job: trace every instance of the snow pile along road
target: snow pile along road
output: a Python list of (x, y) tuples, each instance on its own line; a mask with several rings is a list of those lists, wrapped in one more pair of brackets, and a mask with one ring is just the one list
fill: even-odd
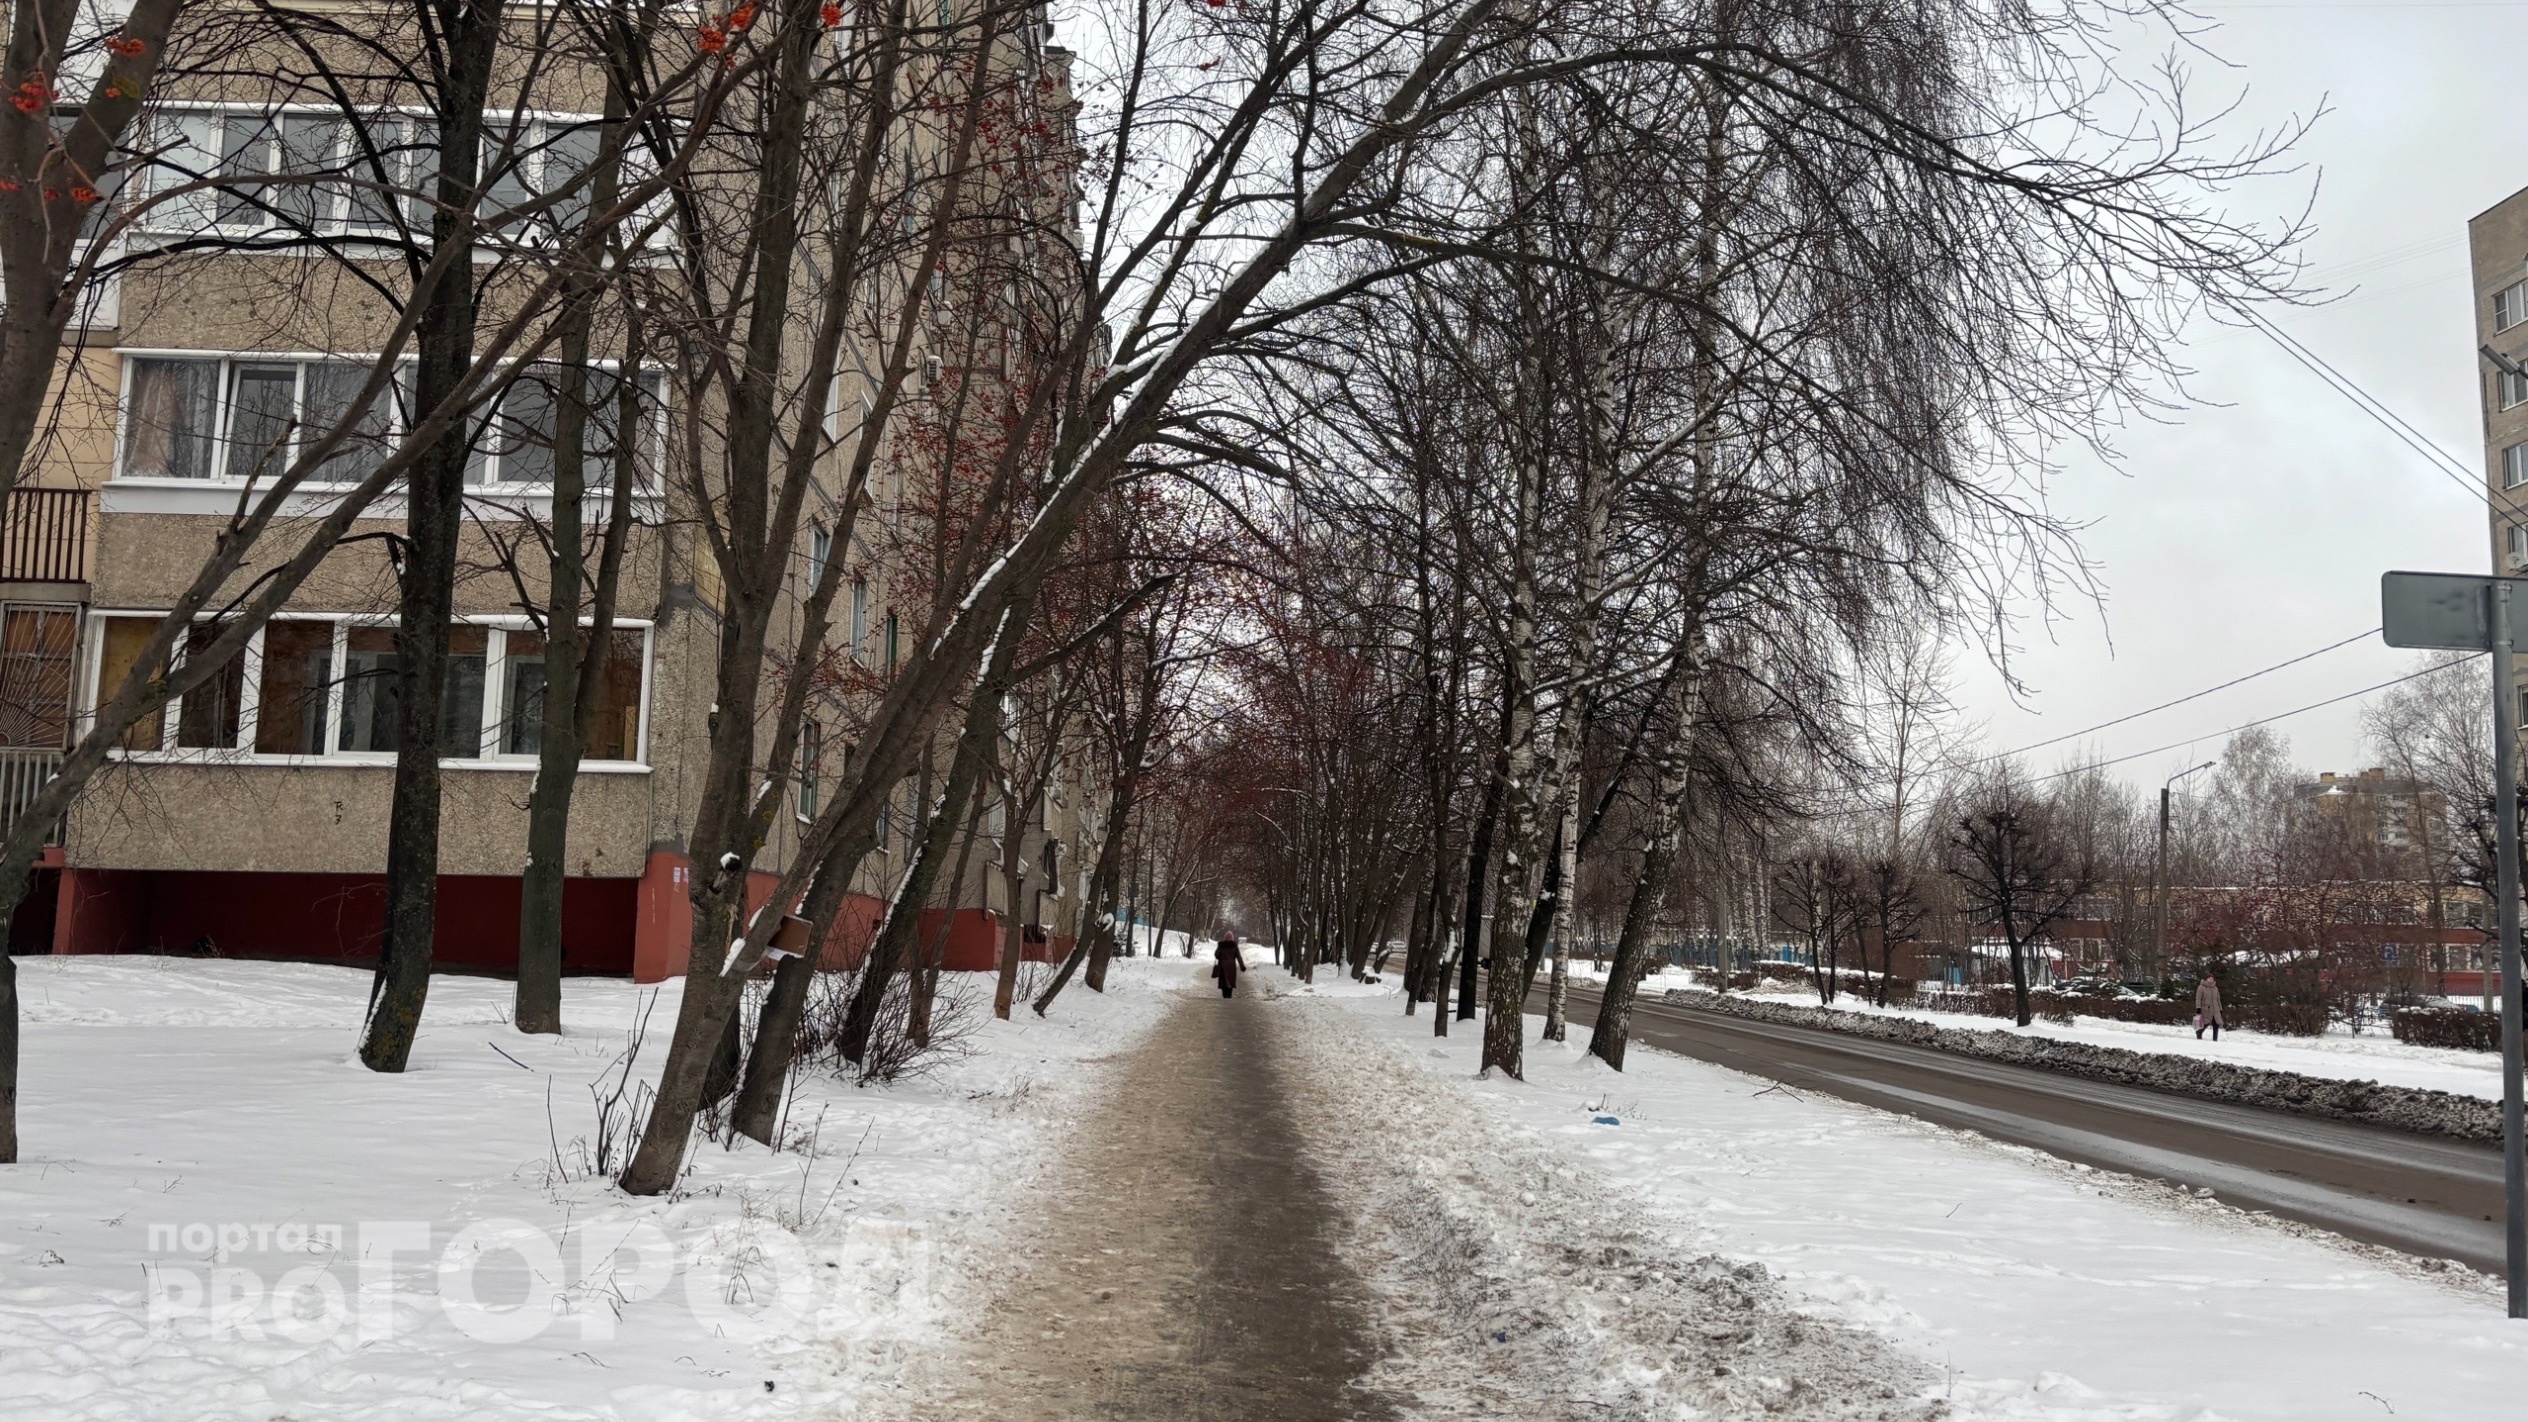
[(2342, 1077), (2316, 1077), (2188, 1055), (2133, 1050), (2047, 1036), (1949, 1026), (1911, 1016), (1836, 1010), (1735, 993), (1719, 994), (1700, 989), (1669, 989), (1662, 1000), (1689, 1009), (1902, 1042), (1995, 1061), (2252, 1106), (2470, 1140), (2499, 1141), (2502, 1133), (2498, 1101)]
[(0, 1415), (21, 1419), (631, 1419), (846, 1416), (913, 1370), (1005, 1230), (1026, 1227), (1030, 1180), (1112, 1055), (1130, 1047), (1195, 971), (1185, 963), (1120, 962), (1104, 996), (1073, 987), (1048, 1019), (990, 1020), (988, 980), (952, 979), (972, 1034), (930, 1074), (870, 1090), (811, 1073), (789, 1105), (787, 1150), (699, 1143), (688, 1179), (666, 1200), (631, 1200), (587, 1169), (599, 1130), (590, 1088), (619, 1080), (628, 1031), (646, 1016), (649, 1045), (630, 1068), (634, 1084), (655, 1078), (680, 987), (573, 978), (565, 986), (566, 1036), (524, 1038), (506, 1026), (507, 982), (438, 976), (410, 1071), (381, 1077), (353, 1057), (370, 976), (335, 967), (137, 957), (21, 959), (23, 1163), (0, 1171)]
[[(2120, 1021), (2083, 1015), (2066, 1022), (2037, 1019), (2024, 1029), (2004, 1018), (1970, 1016), (1899, 1005), (1878, 1009), (1848, 989), (1828, 1010), (1856, 1016), (1885, 1017), (2148, 1053), (2197, 1058), (2326, 1079), (2369, 1080), (2393, 1086), (2498, 1100), (2501, 1094), (2499, 1053), (2401, 1043), (2382, 1028), (2356, 1034), (2335, 1023), (2319, 1036), (2305, 1038), (2231, 1028), (2217, 1039), (2196, 1037), (2191, 1026)], [(1767, 982), (1754, 991), (1733, 991), (1730, 997), (1817, 1007), (1819, 994), (1803, 984)], [(1646, 982), (1645, 989), (1708, 988), (1708, 977), (1671, 971)]]
[[(1427, 1012), (1406, 1019), (1394, 992), (1339, 984), (1304, 991), (1293, 1004), (1322, 1043), (1323, 1133), (1348, 1160), (1361, 1152), (1392, 1162), (1388, 1198), (1376, 1202), (1404, 1259), (1466, 1253), (1487, 1262), (1471, 1293), (1505, 1319), (1535, 1318), (1542, 1341), (1515, 1374), (1672, 1407), (1700, 1358), (1815, 1389), (1868, 1416), (1841, 1369), (1804, 1373), (1817, 1359), (1775, 1330), (1784, 1309), (1841, 1343), (1826, 1351), (1958, 1419), (2274, 1422), (2494, 1416), (2513, 1408), (2528, 1365), (2528, 1334), (2507, 1321), (2491, 1281), (1899, 1116), (1825, 1099), (1635, 1044), (1622, 1074), (1584, 1055), (1585, 1028), (1566, 1044), (1529, 1043), (1527, 1080), (1476, 1080), (1474, 1023), (1434, 1042)], [(1690, 1332), (1715, 1316), (1692, 1295), (1721, 1268), (1764, 1267), (1743, 1308), (1744, 1355), (1698, 1346)], [(1632, 1279), (1658, 1283), (1654, 1309), (1689, 1323), (1671, 1339), (1636, 1332)], [(1702, 1416), (1837, 1415), (1757, 1407), (1745, 1393)], [(1447, 1319), (1450, 1290), (1433, 1283), (1418, 1306)], [(1418, 1242), (1406, 1220), (1431, 1218)], [(1624, 1415), (1581, 1405), (1577, 1416)]]

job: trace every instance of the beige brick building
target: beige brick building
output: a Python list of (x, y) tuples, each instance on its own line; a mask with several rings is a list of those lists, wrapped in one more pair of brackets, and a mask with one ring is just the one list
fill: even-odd
[[(101, 294), (59, 389), (60, 413), (36, 477), (11, 500), (0, 545), (0, 812), (24, 803), (192, 574), (267, 460), (373, 364), (391, 310), (343, 259), (277, 249), (170, 256), (135, 267)], [(373, 956), (381, 929), (387, 809), (393, 776), (396, 578), (388, 556), (402, 508), (388, 497), (221, 674), (134, 732), (66, 820), (11, 931), (12, 952), (193, 952), (358, 962)], [(693, 457), (676, 386), (654, 370), (643, 379), (642, 457), (611, 668), (573, 800), (564, 924), (565, 970), (659, 978), (681, 970), (690, 927), (684, 841), (699, 793), (719, 628), (719, 583), (676, 462)], [(535, 775), (542, 667), (535, 621), (544, 564), (515, 550), (549, 502), (553, 408), (548, 386), (521, 380), (477, 430), (442, 732), (459, 748), (446, 756), (436, 960), (491, 972), (515, 965), (528, 792)], [(954, 898), (950, 967), (979, 967), (1012, 912), (1026, 914), (1039, 954), (1059, 951), (1076, 928), (1077, 892), (1051, 866), (1086, 865), (1084, 795), (1066, 783), (1036, 816), (999, 815)], [(154, 132), (205, 168), (261, 164), (282, 175), (295, 154), (345, 142), (301, 111), (227, 81), (169, 95)], [(906, 553), (872, 538), (839, 550), (813, 509), (793, 597), (827, 558), (844, 558), (853, 583), (837, 607), (836, 649), (880, 685), (895, 656), (894, 562)], [(880, 853), (862, 872), (837, 934), (864, 941), (913, 831), (909, 781)], [(853, 719), (847, 706), (825, 709), (793, 790), (803, 817), (844, 763)], [(302, 219), (346, 241), (380, 218), (357, 191), (312, 187)], [(591, 117), (566, 104), (506, 120), (535, 132), (538, 154), (569, 154)], [(1000, 835), (1020, 834), (1024, 861), (1047, 866), (1023, 905), (1000, 904)], [(173, 203), (162, 221), (232, 229), (256, 220), (250, 211)], [(373, 449), (301, 493), (293, 517), (319, 517)], [(784, 813), (757, 867), (776, 872), (788, 862), (797, 825)], [(1036, 30), (1023, 61), (1061, 72)], [(902, 479), (880, 475), (879, 498), (902, 497)], [(837, 408), (860, 403), (848, 374)]]
[(2475, 295), (2475, 333), (2479, 348), (2521, 365), (2516, 375), (2488, 357), (2476, 361), (2484, 420), (2485, 459), (2491, 504), (2492, 567), (2497, 574), (2528, 575), (2528, 189), (2523, 189), (2470, 220), (2469, 228), (2472, 282)]

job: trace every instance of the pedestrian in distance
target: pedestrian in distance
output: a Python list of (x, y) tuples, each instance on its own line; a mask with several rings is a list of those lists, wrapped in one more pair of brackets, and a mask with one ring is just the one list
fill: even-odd
[(2217, 980), (2207, 968), (2199, 977), (2196, 992), (2196, 1035), (2200, 1040), (2208, 1026), (2212, 1034), (2212, 1041), (2218, 1042), (2223, 1023), (2221, 998)]
[(1218, 982), (1223, 999), (1232, 997), (1242, 964), (1242, 955), (1234, 935), (1225, 935), (1220, 939), (1215, 952), (1215, 963), (1211, 975)]

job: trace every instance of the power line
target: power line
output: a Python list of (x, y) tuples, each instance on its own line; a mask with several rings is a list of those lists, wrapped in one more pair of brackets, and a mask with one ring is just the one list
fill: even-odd
[(2390, 407), (2264, 317), (2241, 304), (2231, 308), (2278, 345), (2286, 353), (2338, 391), (2423, 458), (2435, 470), (2456, 483), (2498, 518), (2518, 513), (2516, 505), (2506, 511), (2480, 482), (2481, 472), (2472, 469), (2400, 417)]
[(2349, 692), (2234, 726), (2207, 736), (2198, 736), (2114, 758), (2087, 763), (2032, 779), (2026, 783), (2036, 784), (2175, 750), (2218, 736), (2223, 737), (2364, 696), (2468, 662), (2486, 654), (2478, 652), (2465, 655), (2355, 691)]
[(2184, 704), (2265, 676), (2367, 638), (2382, 629), (2373, 627), (2317, 649), (2205, 689), (2086, 728), (2008, 751), (2000, 752), (1969, 763), (1970, 767), (2013, 757), (2082, 737)]

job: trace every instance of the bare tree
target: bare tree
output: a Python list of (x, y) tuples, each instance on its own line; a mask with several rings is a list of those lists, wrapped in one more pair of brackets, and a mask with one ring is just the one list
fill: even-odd
[(1950, 833), (1946, 871), (1961, 889), (1963, 912), (1969, 923), (2000, 933), (2008, 952), (2016, 1022), (2023, 1027), (2030, 1024), (2028, 954), (2047, 939), (2056, 924), (2072, 916), (2074, 904), (2094, 888), (2096, 868), (2076, 841), (2062, 833), (2054, 806), (2034, 795), (2006, 766), (1989, 774), (1967, 800)]

